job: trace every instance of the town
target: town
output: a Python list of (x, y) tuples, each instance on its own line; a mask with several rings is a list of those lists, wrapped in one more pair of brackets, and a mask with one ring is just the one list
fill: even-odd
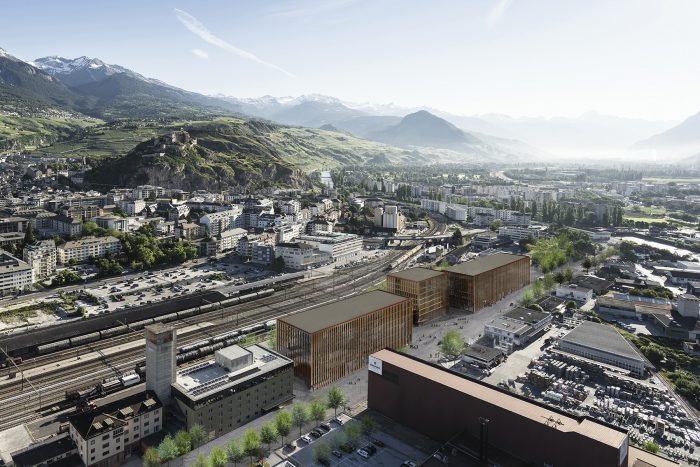
[[(595, 169), (574, 171), (456, 167), (447, 184), (438, 170), (422, 167), (394, 173), (348, 169), (320, 171), (313, 190), (273, 189), (256, 192), (192, 192), (151, 185), (84, 191), (79, 189), (84, 164), (53, 156), (7, 155), (4, 160), (5, 187), (0, 225), (2, 239), (1, 388), (0, 452), (6, 465), (36, 465), (59, 462), (89, 465), (122, 465), (136, 458), (149, 465), (266, 459), (272, 465), (453, 464), (472, 465), (495, 456), (503, 461), (577, 465), (566, 450), (536, 451), (509, 435), (513, 429), (533, 429), (551, 445), (585, 444), (590, 455), (581, 465), (619, 465), (619, 459), (661, 466), (700, 462), (694, 449), (700, 444), (697, 322), (700, 317), (700, 271), (697, 224), (681, 213), (692, 212), (698, 188), (694, 183), (625, 181), (602, 183)], [(446, 414), (454, 405), (486, 413), (465, 429)], [(183, 129), (155, 139), (158, 144), (189, 145), (198, 143)], [(642, 221), (639, 214), (663, 209), (667, 216)], [(424, 182), (405, 181), (420, 174)]]

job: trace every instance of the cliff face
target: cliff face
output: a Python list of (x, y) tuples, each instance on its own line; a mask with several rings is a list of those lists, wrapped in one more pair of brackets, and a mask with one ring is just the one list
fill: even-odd
[(124, 157), (110, 159), (94, 162), (94, 168), (86, 174), (86, 184), (98, 186), (134, 186), (140, 184), (151, 184), (181, 189), (189, 191), (200, 189), (220, 190), (235, 187), (243, 187), (253, 189), (275, 186), (305, 188), (311, 185), (311, 181), (304, 172), (272, 153), (263, 151), (251, 141), (226, 141), (219, 138), (208, 139), (206, 134), (197, 131), (197, 143), (173, 143), (165, 145), (149, 140), (138, 145)]

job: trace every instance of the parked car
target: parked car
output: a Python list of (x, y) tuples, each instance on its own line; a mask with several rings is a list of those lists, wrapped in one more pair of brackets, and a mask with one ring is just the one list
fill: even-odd
[(342, 425), (343, 423), (341, 419), (337, 417), (332, 420), (335, 424)]
[(312, 441), (312, 440), (309, 436), (305, 435), (303, 435), (300, 439), (305, 442), (307, 443), (311, 443)]
[(384, 444), (381, 440), (375, 439), (371, 441), (373, 444), (379, 447), (385, 447), (385, 442)]
[(355, 452), (357, 452), (357, 454), (366, 459), (370, 458), (368, 452), (363, 449), (359, 449)]
[(335, 457), (340, 458), (342, 457), (342, 453), (340, 451), (336, 450), (335, 450), (333, 451), (332, 452), (332, 453)]
[(327, 432), (328, 432), (332, 429), (331, 428), (328, 424), (324, 423), (323, 422), (320, 426), (319, 424), (319, 428)]
[(310, 433), (311, 436), (317, 439), (318, 437), (319, 439), (322, 435), (320, 431), (316, 430), (312, 430)]

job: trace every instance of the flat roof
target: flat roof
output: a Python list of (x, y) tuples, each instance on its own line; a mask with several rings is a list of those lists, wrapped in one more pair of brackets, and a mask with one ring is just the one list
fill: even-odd
[(387, 276), (391, 276), (412, 281), (421, 281), (440, 276), (444, 274), (442, 271), (437, 271), (427, 268), (417, 267), (387, 274)]
[(566, 413), (506, 392), (484, 383), (402, 354), (385, 349), (371, 355), (379, 360), (406, 370), (442, 385), (447, 386), (468, 396), (477, 398), (489, 404), (509, 411), (522, 417), (530, 419), (533, 423), (546, 424), (549, 419), (558, 420), (556, 430), (576, 433), (617, 449), (619, 449), (627, 437), (627, 431), (597, 421), (588, 417), (576, 417)]
[(279, 320), (309, 333), (316, 332), (325, 328), (351, 320), (358, 317), (375, 311), (411, 299), (377, 290), (353, 296), (334, 302), (278, 319)]
[(644, 363), (644, 360), (628, 341), (613, 327), (588, 321), (584, 321), (560, 339), (560, 342), (564, 342), (606, 352)]
[(196, 364), (178, 371), (173, 386), (189, 399), (194, 401), (205, 398), (226, 389), (269, 372), (276, 370), (293, 361), (275, 352), (256, 344), (241, 350), (235, 349), (228, 349), (225, 354), (243, 355), (246, 351), (253, 354), (253, 364), (231, 371), (212, 360)]
[(525, 322), (531, 324), (535, 324), (540, 322), (551, 315), (548, 313), (521, 307), (517, 307), (504, 314), (504, 318), (505, 317)]
[(447, 271), (465, 275), (474, 276), (488, 271), (517, 261), (528, 257), (526, 256), (498, 252), (492, 255), (480, 256), (475, 259), (452, 266), (445, 269)]

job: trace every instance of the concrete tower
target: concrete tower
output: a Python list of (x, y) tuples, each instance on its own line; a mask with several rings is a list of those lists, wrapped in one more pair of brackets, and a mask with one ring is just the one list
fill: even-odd
[(154, 391), (164, 405), (169, 405), (171, 394), (171, 384), (175, 381), (176, 371), (176, 353), (177, 349), (176, 340), (176, 330), (172, 327), (159, 322), (145, 327), (146, 353), (146, 389)]

